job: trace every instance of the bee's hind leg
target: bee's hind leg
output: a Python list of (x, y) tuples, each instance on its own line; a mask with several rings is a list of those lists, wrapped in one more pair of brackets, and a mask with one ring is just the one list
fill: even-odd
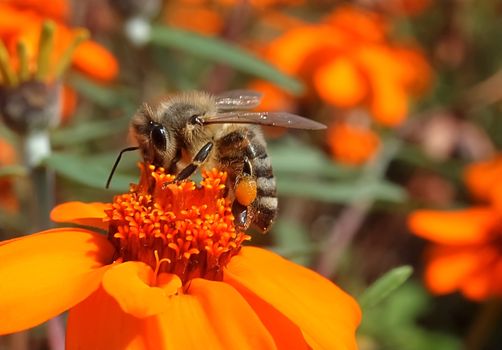
[(213, 142), (209, 142), (203, 146), (198, 152), (193, 159), (191, 163), (181, 170), (174, 180), (175, 182), (184, 180), (190, 177), (207, 158), (209, 155), (213, 147)]

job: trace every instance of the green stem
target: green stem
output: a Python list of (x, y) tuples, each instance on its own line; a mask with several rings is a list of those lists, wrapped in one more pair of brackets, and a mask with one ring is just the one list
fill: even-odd
[[(326, 243), (320, 255), (318, 265), (316, 270), (321, 274), (329, 278), (335, 273), (339, 261), (343, 253), (350, 244), (363, 223), (367, 215), (374, 203), (374, 198), (364, 198), (354, 198), (354, 202), (342, 211), (332, 228)], [(359, 180), (362, 186), (366, 186), (372, 182), (379, 181), (383, 178), (390, 163), (394, 158), (400, 147), (400, 140), (388, 138), (382, 142), (382, 148), (376, 160), (369, 165), (365, 173), (363, 173)]]
[(469, 330), (465, 339), (465, 350), (472, 350), (483, 349), (497, 324), (498, 319), (500, 318), (502, 311), (502, 299), (492, 299), (486, 301), (480, 308)]
[(44, 130), (30, 133), (24, 137), (24, 161), (25, 165), (29, 171), (31, 183), (31, 190), (34, 195), (36, 200), (32, 202), (34, 207), (31, 210), (34, 216), (34, 225), (33, 229), (37, 231), (47, 229), (51, 226), (49, 215), (54, 203), (54, 172), (50, 169), (43, 165), (43, 161), (50, 155), (51, 151), (48, 131)]

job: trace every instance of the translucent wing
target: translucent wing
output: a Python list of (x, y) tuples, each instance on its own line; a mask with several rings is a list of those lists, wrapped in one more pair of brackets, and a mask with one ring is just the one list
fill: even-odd
[(262, 94), (254, 91), (246, 90), (232, 90), (221, 94), (216, 97), (216, 103), (217, 109), (223, 111), (227, 110), (248, 109), (254, 108), (260, 104), (262, 98)]
[(293, 114), (285, 112), (259, 112), (237, 111), (230, 112), (224, 112), (202, 119), (203, 124), (231, 123), (256, 124), (279, 127), (313, 130), (317, 130), (326, 129), (325, 125), (309, 119)]

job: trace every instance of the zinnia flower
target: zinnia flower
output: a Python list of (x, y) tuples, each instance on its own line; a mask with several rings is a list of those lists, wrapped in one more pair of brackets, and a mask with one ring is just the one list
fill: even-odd
[(329, 15), (319, 24), (307, 24), (292, 28), (270, 43), (266, 58), (272, 63), (285, 72), (303, 79), (315, 94), (327, 103), (340, 108), (366, 107), (377, 122), (387, 126), (398, 126), (408, 114), (411, 98), (421, 93), (430, 81), (430, 67), (423, 56), (416, 47), (392, 43), (388, 38), (388, 23), (378, 14), (346, 6), (339, 8)]
[[(114, 57), (105, 49), (93, 41), (87, 40), (88, 32), (84, 28), (71, 29), (62, 20), (66, 18), (69, 6), (65, 1), (57, 1), (46, 7), (38, 0), (10, 0), (0, 3), (0, 111), (7, 125), (19, 133), (24, 134), (56, 125), (61, 119), (66, 120), (74, 111), (76, 104), (76, 93), (67, 86), (61, 89), (62, 76), (70, 65), (93, 79), (106, 82), (116, 78), (118, 70), (118, 65)], [(58, 21), (46, 21), (47, 17)], [(31, 113), (32, 109), (38, 113)]]
[[(11, 0), (0, 3), (0, 39), (7, 48), (16, 67), (19, 60), (17, 46), (19, 42), (23, 42), (26, 47), (30, 71), (36, 70), (35, 64), (38, 57), (38, 47), (42, 25), (48, 19), (54, 20), (56, 33), (51, 57), (52, 66), (61, 59), (65, 52), (75, 39), (81, 29), (71, 30), (64, 21), (69, 8), (67, 1), (57, 1), (48, 5), (45, 1), (35, 0)], [(85, 40), (75, 47), (71, 59), (72, 66), (93, 79), (106, 82), (114, 80), (118, 73), (118, 63), (112, 54), (102, 46), (91, 40)]]
[(132, 186), (130, 192), (116, 196), (112, 204), (71, 202), (55, 208), (52, 214), (53, 220), (94, 227), (108, 231), (108, 238), (92, 230), (81, 228), (59, 228), (4, 242), (0, 246), (0, 286), (1, 334), (19, 331), (36, 325), (68, 309), (67, 349), (269, 349), (356, 349), (354, 331), (360, 320), (360, 311), (354, 300), (329, 281), (307, 269), (296, 265), (266, 250), (241, 245), (251, 237), (235, 230), (230, 201), (225, 195), (226, 174), (215, 170), (204, 172), (199, 188), (193, 181), (173, 183), (174, 177), (144, 164), (139, 184)]
[(466, 171), (466, 182), (470, 191), (478, 198), (486, 201), (476, 206), (452, 211), (424, 210), (416, 211), (409, 216), (409, 227), (413, 233), (432, 242), (425, 254), (426, 259), (425, 280), (427, 286), (434, 294), (447, 294), (458, 290), (467, 297), (474, 300), (482, 300), (492, 297), (502, 297), (502, 252), (501, 248), (502, 236), (502, 210), (493, 203), (502, 203), (501, 198), (494, 200), (494, 194), (502, 194), (494, 184), (500, 180), (493, 175), (500, 173), (501, 159), (497, 158), (489, 161), (476, 163), (469, 166)]

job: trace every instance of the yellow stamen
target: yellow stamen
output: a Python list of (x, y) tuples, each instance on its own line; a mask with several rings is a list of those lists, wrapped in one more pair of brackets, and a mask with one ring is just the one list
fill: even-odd
[(28, 81), (30, 77), (28, 59), (27, 45), (25, 41), (21, 39), (17, 43), (16, 49), (18, 54), (19, 60), (20, 65), (18, 75), (19, 79), (19, 82), (23, 82)]
[(67, 69), (71, 62), (72, 57), (76, 49), (83, 41), (88, 39), (90, 35), (88, 30), (83, 28), (79, 28), (76, 32), (74, 38), (70, 44), (66, 49), (60, 59), (55, 69), (55, 78), (59, 78)]
[(50, 68), (50, 57), (53, 50), (55, 29), (56, 27), (55, 23), (51, 21), (45, 21), (42, 26), (42, 29), (40, 37), (38, 57), (37, 67), (37, 71), (35, 75), (35, 78), (40, 81), (44, 81), (49, 78)]
[(164, 272), (176, 274), (184, 284), (194, 278), (198, 277), (221, 281), (224, 267), (234, 255), (238, 253), (242, 243), (251, 238), (243, 232), (236, 231), (231, 211), (232, 201), (226, 197), (225, 185), (228, 174), (214, 170), (203, 173), (203, 180), (198, 187), (192, 180), (173, 184), (174, 176), (164, 173), (164, 169), (143, 165), (139, 185), (133, 185), (129, 193), (116, 196), (111, 208), (106, 211), (109, 223), (109, 239), (115, 246), (118, 255), (126, 261), (143, 261), (152, 267), (156, 277)]
[(14, 70), (10, 62), (9, 54), (2, 40), (0, 40), (0, 73), (3, 79), (6, 83), (6, 85), (11, 86), (16, 86), (18, 83)]

